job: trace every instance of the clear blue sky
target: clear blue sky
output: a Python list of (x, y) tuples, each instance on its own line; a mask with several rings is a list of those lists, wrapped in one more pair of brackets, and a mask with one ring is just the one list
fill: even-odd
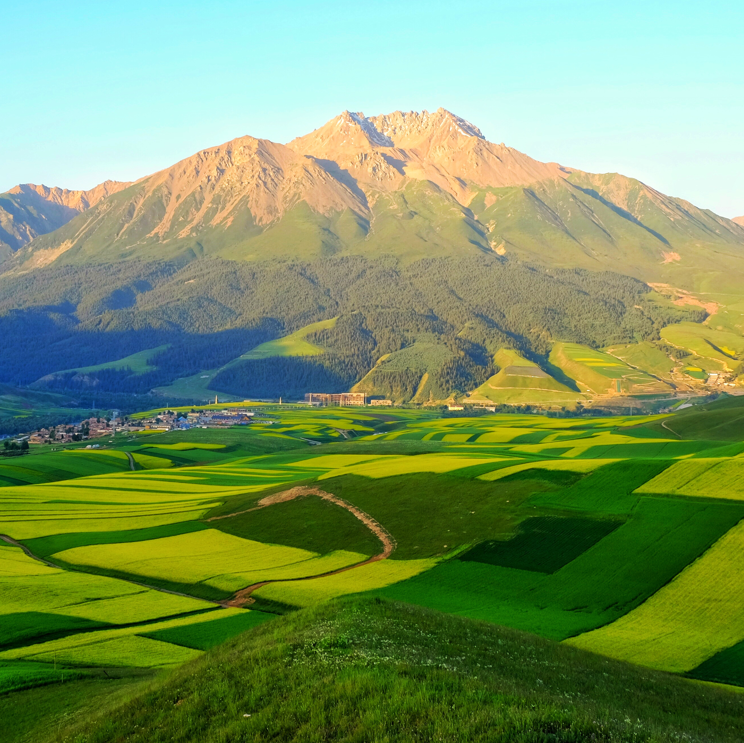
[(344, 109), (374, 113), (444, 106), (478, 125), (490, 140), (506, 143), (542, 160), (552, 160), (594, 172), (617, 171), (639, 178), (662, 191), (731, 217), (744, 213), (744, 3), (648, 0), (623, 2), (547, 0), (449, 2), (409, 0), (353, 2), (270, 2), (119, 0), (67, 2), (0, 0), (0, 192), (22, 181), (84, 189), (108, 178), (129, 181), (170, 165), (200, 149), (246, 134), (284, 142), (319, 126)]

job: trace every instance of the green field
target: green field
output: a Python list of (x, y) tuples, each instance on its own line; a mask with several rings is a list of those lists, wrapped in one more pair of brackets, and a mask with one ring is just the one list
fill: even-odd
[(573, 343), (556, 343), (550, 354), (550, 362), (563, 371), (565, 375), (574, 380), (582, 391), (598, 395), (617, 395), (621, 394), (646, 395), (670, 394), (672, 390), (668, 385), (639, 369), (634, 368), (617, 356)]
[(710, 371), (725, 370), (732, 370), (738, 363), (737, 359), (744, 353), (744, 339), (741, 334), (723, 330), (717, 330), (703, 324), (685, 322), (667, 326), (660, 332), (663, 340), (675, 346), (688, 350), (693, 354), (692, 361), (702, 360), (703, 368)]
[(64, 370), (56, 373), (61, 374), (69, 372), (77, 372), (82, 374), (95, 372), (103, 370), (118, 370), (129, 369), (136, 374), (143, 374), (158, 368), (150, 363), (156, 355), (168, 349), (168, 344), (138, 352), (117, 360), (96, 365)]
[(320, 347), (307, 341), (306, 337), (310, 334), (322, 330), (333, 328), (338, 318), (333, 318), (308, 325), (293, 333), (282, 338), (261, 344), (239, 357), (240, 360), (269, 358), (279, 356), (310, 356), (323, 354), (324, 350)]
[(744, 684), (744, 607), (737, 587), (744, 579), (743, 443), (736, 433), (742, 408), (737, 399), (725, 399), (665, 416), (557, 417), (500, 414), (441, 418), (429, 410), (314, 409), (274, 405), (256, 406), (262, 422), (234, 429), (178, 431), (116, 438), (106, 449), (50, 452), (3, 462), (0, 533), (26, 547), (35, 559), (9, 543), (0, 547), (0, 680), (13, 695), (57, 685), (64, 672), (72, 683), (104, 668), (126, 671), (175, 668), (243, 632), (254, 633), (268, 618), (360, 593), (509, 627), (636, 664), (719, 683)]
[(499, 372), (488, 379), (469, 396), (468, 401), (531, 405), (555, 405), (561, 407), (572, 407), (577, 401), (585, 399), (582, 394), (557, 380), (533, 362), (525, 358), (517, 352), (509, 349), (502, 349), (494, 355), (494, 363), (500, 367)]
[(306, 340), (307, 336), (318, 331), (333, 328), (337, 319), (336, 317), (308, 325), (286, 336), (259, 345), (221, 367), (201, 371), (191, 376), (180, 378), (165, 386), (155, 388), (154, 392), (164, 397), (202, 400), (212, 398), (217, 395), (222, 402), (237, 402), (241, 398), (220, 391), (216, 393), (210, 387), (211, 382), (221, 371), (243, 361), (291, 356), (316, 356), (325, 353), (324, 349)]
[(669, 355), (652, 342), (645, 341), (638, 343), (612, 347), (607, 349), (607, 353), (620, 359), (630, 366), (635, 367), (649, 374), (660, 378), (666, 381), (671, 381), (671, 372), (675, 365)]

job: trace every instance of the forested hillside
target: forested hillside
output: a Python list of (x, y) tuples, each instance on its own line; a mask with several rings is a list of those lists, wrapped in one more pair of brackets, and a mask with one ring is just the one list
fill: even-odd
[[(35, 239), (0, 258), (0, 382), (84, 396), (145, 394), (156, 388), (171, 399), (204, 399), (217, 393), (265, 398), (296, 397), (310, 390), (356, 390), (402, 402), (428, 403), (479, 392), (469, 399), (495, 403), (579, 404), (586, 396), (650, 396), (700, 390), (714, 373), (719, 385), (736, 385), (744, 357), (744, 227), (617, 173), (598, 175), (534, 159), (505, 145), (487, 141), (479, 128), (444, 109), (369, 117), (346, 111), (318, 129), (285, 145), (246, 136), (206, 149), (131, 184), (105, 183), (88, 193), (33, 187), (23, 198), (49, 201), (68, 211), (42, 228), (19, 211), (13, 229)], [(494, 355), (506, 348), (539, 365), (542, 383), (520, 372), (502, 374)], [(315, 350), (312, 354), (283, 350), (249, 354), (258, 345), (299, 332)], [(621, 351), (627, 360), (588, 352), (652, 341), (644, 352)], [(715, 315), (713, 325), (660, 331), (671, 323), (698, 323)], [(553, 352), (558, 342), (570, 345), (577, 360)], [(310, 329), (313, 323), (333, 319), (334, 327)]]
[[(244, 360), (230, 365), (213, 380), (211, 388), (236, 394), (269, 397), (298, 395), (311, 389), (345, 390), (363, 378), (384, 355), (434, 345), (436, 359), (388, 370), (380, 389), (402, 389), (401, 397), (410, 398), (426, 372), (434, 399), (476, 387), (496, 371), (491, 358), (503, 346), (516, 348), (529, 356), (546, 358), (555, 339), (596, 347), (658, 338), (659, 330), (671, 321), (703, 319), (704, 310), (693, 307), (680, 308), (657, 301), (644, 283), (618, 274), (533, 267), (487, 255), (464, 259), (430, 259), (403, 266), (394, 261), (372, 261), (359, 256), (322, 259), (311, 263), (289, 262), (241, 263), (208, 258), (186, 264), (129, 262), (112, 265), (50, 267), (17, 276), (5, 275), (0, 303), (0, 382), (60, 390), (142, 393), (180, 377), (223, 366), (264, 341), (278, 338), (318, 320), (339, 317), (334, 327), (319, 331), (306, 338), (326, 351), (318, 356)], [(161, 348), (152, 352), (145, 370), (118, 367), (84, 372), (75, 370), (116, 361), (143, 350)]]

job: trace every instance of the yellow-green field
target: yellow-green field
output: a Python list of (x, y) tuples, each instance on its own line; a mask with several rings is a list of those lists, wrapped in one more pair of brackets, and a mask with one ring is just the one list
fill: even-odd
[(550, 354), (551, 363), (562, 370), (565, 374), (576, 382), (582, 391), (598, 395), (617, 395), (621, 394), (648, 395), (671, 394), (672, 390), (668, 385), (644, 372), (630, 366), (617, 356), (574, 343), (556, 343)]
[[(112, 462), (121, 470), (1, 488), (0, 533), (24, 546), (0, 545), (0, 661), (51, 664), (72, 669), (170, 667), (197, 657), (203, 650), (280, 613), (362, 592), (527, 630), (619, 658), (675, 672), (705, 674), (703, 663), (744, 639), (744, 610), (736, 587), (744, 578), (744, 491), (741, 486), (744, 442), (682, 437), (675, 431), (691, 414), (566, 418), (508, 414), (439, 418), (431, 411), (322, 409), (267, 405), (259, 408), (265, 423), (239, 429), (183, 431), (115, 441), (111, 450), (54, 453), (62, 461), (85, 463)], [(626, 380), (626, 365), (577, 346), (572, 359), (608, 380)], [(713, 430), (719, 417), (730, 429), (732, 407), (717, 403), (699, 414)], [(130, 452), (138, 470), (124, 469)], [(339, 429), (356, 433), (351, 440), (338, 435)]]

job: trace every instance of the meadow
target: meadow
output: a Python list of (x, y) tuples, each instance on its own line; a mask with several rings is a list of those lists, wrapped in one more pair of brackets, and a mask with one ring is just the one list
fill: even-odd
[(315, 409), (276, 405), (259, 407), (264, 423), (224, 430), (196, 430), (118, 437), (104, 449), (51, 452), (23, 457), (26, 473), (7, 474), (0, 498), (0, 690), (19, 695), (66, 679), (82, 684), (104, 668), (139, 674), (198, 661), (202, 653), (280, 616), (357, 593), (525, 631), (601, 655), (692, 678), (744, 685), (744, 608), (737, 587), (744, 579), (744, 492), (741, 488), (744, 446), (734, 433), (743, 409), (735, 399), (669, 415), (555, 418), (533, 415), (487, 415), (442, 418), (427, 410)]

